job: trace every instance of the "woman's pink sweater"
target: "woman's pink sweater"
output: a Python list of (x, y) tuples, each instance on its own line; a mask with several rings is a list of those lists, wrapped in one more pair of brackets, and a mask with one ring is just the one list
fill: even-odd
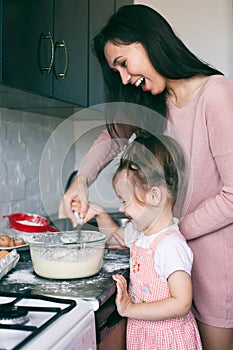
[[(194, 301), (194, 311), (197, 318), (203, 322), (214, 326), (225, 327), (233, 327), (233, 82), (222, 76), (210, 76), (204, 85), (184, 107), (178, 109), (168, 98), (167, 103), (168, 111), (167, 118), (171, 123), (173, 131), (168, 127), (167, 133), (172, 135), (174, 130), (185, 147), (190, 159), (191, 170), (186, 200), (188, 204), (185, 214), (180, 223), (180, 230), (187, 240), (194, 253), (194, 262), (192, 274)], [(90, 183), (94, 181), (98, 174), (117, 154), (121, 147), (111, 147), (112, 140), (106, 130), (94, 143), (83, 163), (80, 172), (86, 175)], [(94, 149), (99, 151), (97, 157)]]

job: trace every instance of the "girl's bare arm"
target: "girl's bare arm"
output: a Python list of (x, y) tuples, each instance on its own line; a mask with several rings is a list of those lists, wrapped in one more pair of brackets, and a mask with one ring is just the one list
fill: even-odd
[(192, 288), (191, 279), (188, 273), (184, 271), (176, 271), (169, 276), (168, 281), (169, 288), (170, 292), (170, 297), (155, 302), (133, 303), (131, 301), (127, 291), (127, 285), (126, 281), (123, 276), (119, 275), (114, 275), (113, 278), (117, 283), (117, 289), (118, 291), (116, 301), (118, 311), (121, 316), (126, 317), (137, 319), (150, 320), (158, 321), (173, 318), (181, 317), (187, 314), (190, 310), (192, 302)]
[(84, 223), (95, 217), (98, 225), (99, 230), (107, 236), (107, 243), (109, 246), (113, 246), (120, 247), (124, 246), (124, 229), (123, 227), (119, 227), (116, 223), (105, 210), (104, 208), (99, 205), (95, 203), (89, 202), (89, 207), (88, 211), (84, 220)]

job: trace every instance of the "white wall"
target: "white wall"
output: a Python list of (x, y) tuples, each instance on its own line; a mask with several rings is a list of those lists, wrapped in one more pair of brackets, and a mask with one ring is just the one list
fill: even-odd
[[(66, 146), (72, 137), (74, 129), (72, 123), (68, 123), (66, 128), (57, 142), (51, 142), (49, 148), (49, 140), (54, 140), (53, 136), (55, 131), (59, 129), (63, 119), (23, 111), (0, 108), (0, 230), (8, 225), (8, 220), (1, 217), (5, 215), (18, 212), (24, 212), (33, 213), (41, 215), (49, 215), (57, 212), (59, 204), (63, 191), (61, 184), (68, 176), (73, 168), (75, 156), (74, 149)], [(44, 153), (49, 155), (41, 169), (41, 163)], [(69, 151), (63, 159), (61, 155), (61, 148)]]
[(214, 66), (230, 78), (233, 79), (233, 19), (232, 0), (197, 0), (193, 1), (189, 0), (145, 0), (139, 1), (135, 0), (134, 4), (145, 4), (155, 9), (165, 17), (172, 26), (176, 33), (184, 42), (192, 52), (202, 59)]
[[(33, 213), (52, 217), (57, 214), (60, 201), (65, 189), (65, 185), (70, 174), (79, 167), (90, 146), (105, 126), (104, 118), (99, 119), (88, 109), (79, 112), (66, 119), (57, 118), (23, 111), (0, 108), (0, 230), (8, 226), (8, 220), (1, 217), (5, 215), (18, 212)], [(117, 209), (119, 203), (113, 190), (111, 182), (116, 165), (113, 161), (100, 175), (97, 180), (90, 188), (90, 200), (100, 203), (107, 208)], [(86, 120), (89, 118), (95, 118), (95, 120)]]

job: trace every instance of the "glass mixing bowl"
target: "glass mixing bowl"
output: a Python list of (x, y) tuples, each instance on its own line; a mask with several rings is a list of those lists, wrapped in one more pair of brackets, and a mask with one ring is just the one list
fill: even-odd
[(104, 250), (106, 241), (106, 236), (98, 231), (64, 231), (66, 232), (47, 233), (43, 233), (39, 235), (32, 236), (29, 241), (30, 251), (33, 266), (35, 273), (42, 277), (54, 279), (69, 279), (89, 277), (98, 273), (102, 266), (104, 254)]

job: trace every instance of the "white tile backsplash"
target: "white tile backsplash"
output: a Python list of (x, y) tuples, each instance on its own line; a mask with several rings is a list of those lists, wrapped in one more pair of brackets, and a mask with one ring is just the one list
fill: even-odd
[[(61, 118), (52, 117), (23, 111), (0, 108), (0, 228), (5, 228), (8, 224), (8, 220), (1, 217), (7, 214), (18, 212), (26, 212), (47, 215), (47, 207), (55, 213), (58, 209), (58, 204), (60, 200), (60, 195), (59, 191), (50, 192), (49, 197), (49, 204), (43, 202), (42, 190), (39, 177), (40, 167), (43, 154), (47, 147), (48, 141), (52, 135), (63, 121)], [(60, 160), (59, 145), (64, 143), (66, 139), (69, 139), (74, 129), (72, 120), (67, 124), (71, 126), (66, 128), (65, 132), (59, 140), (59, 144), (53, 146), (58, 151), (46, 165), (48, 170), (46, 176), (47, 189), (54, 188), (59, 188), (60, 184), (64, 185), (70, 173), (73, 169), (75, 160), (75, 153), (73, 148), (69, 149), (66, 155), (66, 159), (61, 162), (64, 166), (60, 173), (55, 172), (56, 166)]]
[[(90, 146), (105, 126), (104, 120), (80, 120), (77, 118), (71, 118), (63, 119), (51, 116), (11, 109), (0, 108), (0, 229), (7, 227), (9, 221), (1, 216), (18, 212), (25, 212), (54, 217), (57, 213), (61, 197), (64, 191), (65, 185), (70, 174), (77, 169)], [(114, 161), (100, 174), (97, 180), (89, 189), (90, 200), (98, 202), (107, 208), (118, 208), (118, 201), (113, 190), (111, 181), (116, 165)]]

